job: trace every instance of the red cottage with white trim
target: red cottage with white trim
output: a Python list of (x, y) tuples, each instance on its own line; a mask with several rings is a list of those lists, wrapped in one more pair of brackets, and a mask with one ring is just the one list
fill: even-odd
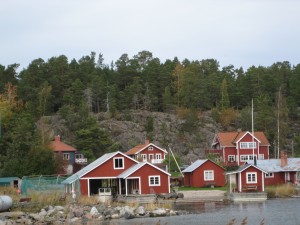
[(184, 175), (184, 186), (197, 187), (225, 186), (226, 181), (225, 176), (225, 169), (214, 162), (208, 159), (204, 160), (198, 160), (196, 161), (184, 170), (182, 171)]
[(251, 191), (264, 192), (264, 185), (265, 187), (264, 181), (264, 177), (267, 172), (258, 167), (254, 165), (249, 164), (245, 164), (236, 171), (230, 172), (227, 173), (229, 185), (229, 192), (249, 192)]
[(80, 184), (80, 191), (82, 195), (96, 195), (100, 193), (100, 189), (112, 189), (113, 194), (128, 195), (132, 194), (169, 193), (170, 179), (170, 174), (147, 162), (140, 163), (121, 152), (115, 152), (111, 153), (108, 153), (99, 158), (61, 183), (66, 185), (66, 193), (77, 192), (79, 191), (77, 189), (76, 191), (78, 180)]
[(254, 160), (253, 155), (257, 159), (269, 159), (269, 150), (270, 144), (263, 132), (254, 132), (254, 135), (250, 132), (226, 132), (222, 133), (218, 133), (214, 138), (212, 145), (212, 149), (206, 151), (206, 155), (210, 154), (214, 154), (218, 157), (220, 161), (224, 163), (224, 165), (242, 165), (246, 162), (250, 160)]
[(153, 164), (160, 165), (161, 165), (166, 156), (166, 155), (168, 152), (166, 150), (155, 145), (148, 140), (146, 140), (144, 144), (138, 145), (126, 152), (125, 154), (129, 156), (138, 161), (143, 162), (149, 162)]

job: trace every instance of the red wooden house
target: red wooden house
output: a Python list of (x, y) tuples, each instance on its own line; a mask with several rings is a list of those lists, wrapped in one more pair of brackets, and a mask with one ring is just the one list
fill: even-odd
[(275, 185), (291, 183), (299, 186), (300, 184), (300, 158), (288, 158), (287, 154), (285, 151), (281, 151), (281, 154), (280, 159), (258, 160), (257, 162), (257, 166), (268, 172), (265, 176), (265, 185)]
[(232, 172), (228, 172), (226, 175), (228, 176), (229, 188), (229, 192), (254, 192), (252, 191), (260, 192), (264, 192), (264, 186), (265, 174), (267, 174), (267, 172), (256, 166), (251, 164), (246, 164), (242, 166), (237, 170)]
[(225, 169), (219, 165), (212, 161), (208, 159), (204, 160), (198, 160), (182, 171), (184, 175), (184, 186), (198, 187), (217, 186), (224, 186), (226, 182), (225, 175)]
[(155, 166), (148, 163), (140, 163), (125, 154), (121, 152), (115, 152), (111, 153), (108, 153), (99, 158), (75, 174), (63, 181), (66, 186), (66, 192), (68, 193), (79, 190), (75, 190), (79, 181), (80, 185), (80, 191), (82, 195), (95, 195), (99, 194), (99, 190), (105, 188), (110, 188), (117, 194), (123, 195), (136, 194), (163, 193), (169, 193), (170, 179), (170, 174), (169, 174)]
[(138, 161), (143, 162), (149, 162), (153, 164), (162, 164), (163, 160), (165, 159), (166, 155), (168, 152), (164, 149), (157, 146), (152, 143), (149, 142), (149, 140), (146, 140), (144, 144), (138, 145), (126, 152), (126, 156), (127, 155)]
[(206, 154), (212, 154), (217, 155), (218, 159), (226, 165), (242, 165), (249, 160), (260, 159), (269, 159), (269, 149), (270, 145), (268, 140), (263, 132), (254, 132), (254, 135), (250, 132), (226, 132), (222, 133), (218, 133), (214, 138), (212, 145), (212, 149), (206, 150)]
[(72, 146), (67, 144), (62, 141), (61, 140), (60, 136), (55, 136), (54, 140), (50, 144), (51, 147), (55, 153), (61, 164), (59, 167), (59, 171), (56, 172), (59, 174), (72, 174), (76, 172), (82, 168), (87, 164), (87, 160), (88, 159), (84, 158), (84, 155), (80, 153), (77, 149)]

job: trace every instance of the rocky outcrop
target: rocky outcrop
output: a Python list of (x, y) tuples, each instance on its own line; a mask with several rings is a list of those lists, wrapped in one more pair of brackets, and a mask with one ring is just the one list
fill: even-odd
[(57, 225), (70, 224), (85, 224), (90, 221), (95, 222), (100, 222), (105, 220), (120, 219), (120, 218), (131, 219), (138, 217), (155, 217), (170, 216), (174, 216), (180, 213), (169, 209), (160, 208), (156, 208), (153, 210), (148, 210), (143, 206), (133, 207), (127, 206), (122, 206), (112, 207), (103, 205), (87, 206), (81, 206), (74, 204), (64, 206), (49, 206), (42, 209), (37, 213), (13, 212), (4, 212), (0, 213), (0, 225), (27, 224), (53, 224)]

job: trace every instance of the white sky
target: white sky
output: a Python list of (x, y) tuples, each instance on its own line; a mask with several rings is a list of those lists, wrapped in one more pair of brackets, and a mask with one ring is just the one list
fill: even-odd
[(25, 68), (35, 59), (41, 58), (46, 61), (53, 56), (66, 55), (70, 61), (74, 57), (77, 61), (83, 56), (89, 55), (91, 51), (103, 54), (106, 64), (116, 61), (125, 52), (131, 57), (141, 51), (146, 50), (151, 52), (163, 62), (167, 59), (173, 59), (176, 55), (181, 61), (186, 58), (190, 60), (199, 60), (211, 58), (218, 60), (221, 67), (232, 64), (238, 69), (241, 65), (245, 70), (250, 66), (269, 66), (276, 62), (288, 61), (293, 65), (300, 64), (300, 0), (294, 0), (84, 0), (0, 0), (0, 64), (5, 66), (15, 63), (21, 64), (20, 69)]

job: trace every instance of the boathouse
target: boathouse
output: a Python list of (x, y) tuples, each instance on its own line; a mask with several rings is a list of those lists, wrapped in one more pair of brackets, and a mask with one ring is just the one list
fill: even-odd
[(225, 175), (225, 169), (216, 163), (211, 160), (207, 159), (203, 160), (198, 160), (193, 163), (185, 169), (182, 171), (184, 175), (184, 186), (195, 187), (205, 187), (224, 186), (226, 182)]
[(108, 192), (112, 195), (148, 194), (151, 193), (169, 193), (170, 179), (170, 174), (149, 163), (145, 162), (141, 163), (123, 153), (118, 151), (119, 152), (107, 153), (62, 182), (65, 186), (65, 192), (68, 193), (76, 192), (86, 196), (99, 195), (102, 190)]
[(245, 164), (235, 171), (229, 172), (226, 174), (228, 178), (229, 186), (229, 192), (264, 192), (264, 188), (265, 184), (264, 182), (265, 174), (267, 174), (267, 172), (260, 168), (254, 165), (250, 164)]

